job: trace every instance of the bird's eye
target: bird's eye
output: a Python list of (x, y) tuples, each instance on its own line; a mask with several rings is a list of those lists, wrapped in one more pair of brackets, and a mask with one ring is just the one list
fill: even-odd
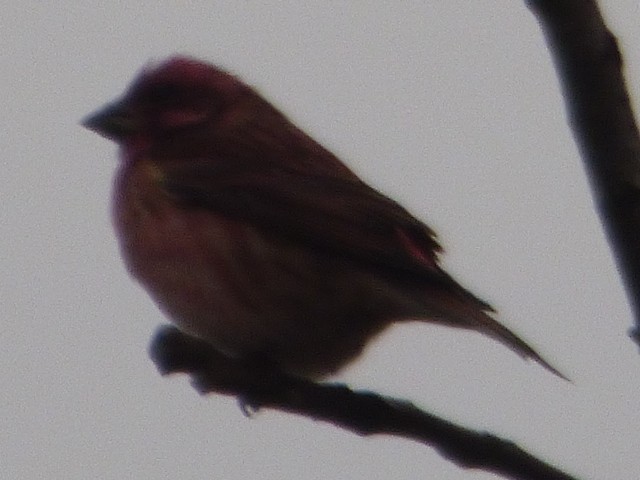
[(177, 85), (169, 84), (164, 84), (155, 86), (147, 92), (147, 100), (154, 105), (171, 105), (177, 103), (181, 96), (181, 89)]
[(159, 83), (148, 87), (141, 95), (143, 106), (146, 110), (150, 123), (165, 131), (180, 129), (200, 123), (208, 117), (209, 110), (206, 103), (197, 102), (199, 91), (195, 89), (186, 89), (181, 85), (173, 83)]

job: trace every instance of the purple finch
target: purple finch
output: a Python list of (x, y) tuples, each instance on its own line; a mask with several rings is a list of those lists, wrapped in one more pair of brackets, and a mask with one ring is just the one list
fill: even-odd
[(122, 160), (115, 184), (113, 216), (122, 254), (129, 271), (147, 290), (162, 310), (185, 332), (208, 341), (217, 351), (234, 358), (260, 360), (291, 374), (318, 378), (335, 372), (359, 355), (372, 338), (395, 322), (415, 320), (480, 331), (560, 375), (535, 350), (492, 317), (492, 308), (455, 282), (438, 264), (439, 246), (431, 229), (395, 202), (364, 183), (336, 157), (291, 123), (282, 113), (239, 79), (209, 64), (180, 56), (144, 70), (121, 98), (88, 118), (83, 125), (120, 144)]

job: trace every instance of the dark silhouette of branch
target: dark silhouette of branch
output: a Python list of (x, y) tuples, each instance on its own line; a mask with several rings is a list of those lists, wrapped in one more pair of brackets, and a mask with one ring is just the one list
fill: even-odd
[[(262, 408), (272, 408), (332, 423), (361, 435), (386, 434), (414, 440), (435, 448), (445, 457), (463, 468), (475, 468), (500, 474), (508, 478), (524, 480), (570, 480), (575, 478), (532, 456), (513, 443), (488, 433), (474, 431), (454, 424), (423, 411), (406, 401), (381, 396), (371, 392), (353, 391), (344, 385), (316, 383), (284, 374), (257, 359), (233, 360), (220, 354), (207, 343), (184, 334), (173, 327), (165, 327), (157, 333), (151, 346), (151, 355), (162, 374), (184, 372), (191, 376), (194, 387), (203, 394), (215, 392), (238, 397), (245, 413)], [(622, 62), (615, 38), (607, 29), (594, 0), (525, 0), (542, 25), (561, 79), (571, 124), (587, 170), (595, 199), (636, 317), (636, 326), (632, 336), (640, 345), (640, 240), (640, 140), (622, 75)]]
[(588, 173), (594, 197), (634, 312), (636, 325), (630, 334), (640, 346), (640, 139), (622, 74), (622, 61), (616, 40), (605, 24), (594, 0), (528, 0), (527, 4), (540, 21), (560, 76), (572, 128)]
[(165, 326), (158, 331), (151, 344), (150, 355), (162, 374), (181, 372), (191, 374), (193, 386), (202, 394), (213, 392), (237, 396), (244, 411), (248, 412), (265, 407), (302, 415), (318, 420), (329, 422), (360, 435), (387, 434), (419, 441), (436, 449), (444, 456), (461, 467), (481, 469), (501, 474), (508, 478), (523, 480), (571, 480), (575, 478), (530, 455), (513, 443), (488, 433), (474, 431), (457, 425), (420, 410), (409, 402), (381, 396), (371, 392), (351, 390), (343, 384), (322, 384), (286, 375), (257, 360), (249, 361), (234, 360), (222, 355), (205, 342), (182, 333), (175, 327)]

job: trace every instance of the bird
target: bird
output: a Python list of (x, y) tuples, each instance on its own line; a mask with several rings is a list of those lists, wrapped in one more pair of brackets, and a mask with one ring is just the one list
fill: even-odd
[(145, 66), (122, 96), (85, 118), (82, 125), (119, 145), (120, 157), (113, 190), (112, 218), (122, 257), (130, 275), (140, 283), (167, 317), (182, 331), (203, 340), (228, 358), (267, 364), (288, 374), (315, 380), (335, 374), (361, 355), (368, 344), (391, 325), (415, 321), (476, 331), (497, 340), (524, 358), (533, 360), (561, 378), (566, 378), (521, 338), (496, 320), (494, 308), (457, 283), (438, 263), (442, 250), (433, 230), (392, 199), (366, 184), (353, 170), (299, 128), (253, 87), (219, 67), (188, 56), (179, 55)]

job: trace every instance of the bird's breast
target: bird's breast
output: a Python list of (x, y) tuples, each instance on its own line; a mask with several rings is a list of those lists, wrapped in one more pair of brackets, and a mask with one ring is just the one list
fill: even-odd
[(133, 165), (124, 165), (115, 183), (113, 216), (122, 254), (129, 271), (148, 291), (155, 301), (174, 323), (187, 332), (207, 340), (224, 353), (236, 356), (266, 355), (296, 373), (324, 374), (335, 370), (361, 351), (367, 338), (381, 329), (374, 312), (384, 309), (386, 285), (377, 283), (377, 279), (353, 266), (303, 245), (290, 244), (260, 232), (250, 225), (205, 209), (189, 208), (178, 204), (162, 189), (162, 173), (150, 162), (140, 161)]
[(191, 334), (215, 340), (217, 348), (230, 353), (242, 347), (234, 337), (242, 337), (242, 330), (250, 328), (254, 335), (259, 332), (255, 325), (242, 325), (248, 321), (247, 302), (241, 300), (243, 293), (238, 281), (242, 277), (239, 266), (243, 257), (242, 246), (248, 232), (237, 223), (208, 211), (184, 208), (173, 201), (162, 188), (162, 171), (151, 162), (139, 161), (133, 165), (124, 165), (116, 180), (113, 203), (113, 220), (123, 258), (130, 273), (145, 287), (156, 302), (172, 321)]

